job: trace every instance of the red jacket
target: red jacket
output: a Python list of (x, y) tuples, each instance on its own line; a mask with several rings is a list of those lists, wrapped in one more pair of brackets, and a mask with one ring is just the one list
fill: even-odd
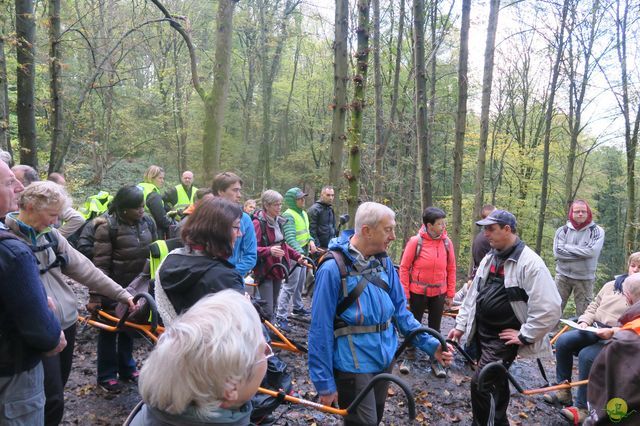
[[(415, 236), (410, 239), (405, 248), (400, 265), (400, 279), (404, 289), (407, 300), (410, 300), (410, 293), (422, 294), (428, 297), (432, 297), (447, 293), (446, 297), (454, 298), (456, 283), (456, 260), (453, 245), (445, 230), (439, 238), (435, 239), (431, 238), (423, 225), (419, 232), (420, 237)], [(418, 257), (414, 262), (419, 237), (422, 239), (422, 247)], [(445, 240), (448, 240), (448, 247), (445, 247)]]
[[(274, 245), (275, 233), (273, 229), (265, 223), (267, 237), (266, 242), (269, 242), (266, 246), (262, 234), (262, 226), (259, 221), (266, 220), (264, 211), (258, 211), (259, 218), (254, 219), (253, 223), (256, 236), (258, 261), (254, 269), (254, 276), (259, 283), (266, 279), (280, 279), (284, 278), (284, 274), (281, 268), (275, 268), (265, 276), (266, 271), (275, 263), (284, 263), (288, 268), (291, 260), (297, 260), (301, 255), (282, 240), (279, 245), (285, 252), (283, 259), (278, 259), (271, 254), (270, 247)], [(278, 224), (280, 218), (275, 220)]]

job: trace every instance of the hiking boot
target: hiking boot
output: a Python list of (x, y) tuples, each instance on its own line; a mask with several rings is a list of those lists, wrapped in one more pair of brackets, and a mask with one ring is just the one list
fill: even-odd
[(563, 417), (574, 424), (581, 424), (585, 421), (588, 416), (588, 412), (586, 408), (575, 407), (567, 407), (561, 410), (560, 412)]
[(564, 406), (570, 406), (572, 403), (572, 395), (570, 389), (562, 389), (552, 393), (543, 395), (543, 399), (546, 403), (553, 404), (560, 404)]
[(118, 393), (122, 390), (122, 386), (117, 379), (109, 379), (109, 380), (101, 382), (98, 383), (98, 386), (103, 390), (109, 393)]
[(139, 373), (140, 372), (136, 371), (131, 374), (132, 375), (124, 376), (120, 375), (120, 379), (125, 382), (136, 384), (138, 383)]
[(399, 369), (400, 373), (405, 374), (405, 375), (410, 373), (410, 365), (408, 361), (409, 360), (403, 360), (399, 367)]
[(432, 361), (431, 364), (432, 370), (434, 374), (437, 378), (446, 378), (447, 374), (445, 369), (436, 361)]
[(308, 316), (310, 315), (310, 311), (304, 308), (300, 308), (302, 309), (293, 309), (293, 314), (299, 316)]
[(281, 319), (277, 321), (276, 326), (283, 332), (291, 332), (291, 329), (288, 323), (288, 320), (286, 319)]

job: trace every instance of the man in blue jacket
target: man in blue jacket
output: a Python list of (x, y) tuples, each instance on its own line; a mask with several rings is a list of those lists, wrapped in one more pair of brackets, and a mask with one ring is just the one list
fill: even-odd
[[(252, 221), (249, 215), (243, 212), (240, 224), (240, 228), (241, 235), (237, 239), (234, 246), (232, 256), (227, 260), (235, 266), (237, 271), (244, 277), (254, 268), (257, 260), (257, 248), (256, 237)], [(241, 191), (243, 183), (239, 176), (231, 172), (223, 172), (216, 175), (213, 180), (211, 187), (213, 195), (225, 198), (231, 202), (240, 203), (242, 196)]]
[[(325, 260), (316, 274), (316, 286), (312, 306), (312, 319), (309, 335), (309, 364), (310, 376), (320, 396), (320, 402), (326, 405), (338, 403), (340, 407), (346, 408), (375, 375), (391, 370), (398, 339), (392, 320), (404, 336), (421, 326), (407, 309), (404, 293), (396, 271), (386, 253), (388, 246), (395, 238), (395, 213), (387, 207), (378, 203), (366, 202), (359, 207), (355, 216), (355, 233), (350, 238), (344, 234), (329, 245), (334, 259)], [(380, 384), (364, 399), (355, 412), (345, 418), (345, 425), (377, 425), (382, 418), (388, 385)], [(449, 348), (442, 348), (437, 339), (425, 334), (419, 334), (414, 340), (415, 345), (447, 367), (454, 357)], [(348, 275), (341, 274), (340, 262), (347, 267)], [(352, 291), (359, 287), (361, 291), (358, 297)]]
[[(0, 424), (7, 425), (44, 424), (44, 374), (41, 360), (43, 356), (58, 353), (66, 346), (66, 341), (57, 319), (48, 306), (45, 291), (40, 279), (39, 269), (30, 248), (23, 242), (9, 234), (4, 224), (0, 222)], [(8, 212), (17, 210), (17, 196), (24, 188), (5, 163), (0, 160), (0, 217), (4, 217)]]

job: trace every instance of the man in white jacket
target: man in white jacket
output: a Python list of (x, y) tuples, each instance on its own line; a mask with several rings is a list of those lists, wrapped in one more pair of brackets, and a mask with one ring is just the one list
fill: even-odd
[[(486, 218), (475, 223), (484, 227), (484, 233), (493, 249), (482, 260), (457, 317), (455, 328), (450, 331), (448, 338), (458, 340), (465, 334), (467, 342), (476, 342), (480, 357), (477, 371), (471, 382), (471, 396), (474, 424), (486, 425), (490, 415), (490, 395), (478, 390), (478, 373), (486, 365), (495, 361), (502, 361), (508, 368), (517, 356), (538, 358), (552, 355), (550, 342), (547, 335), (556, 325), (561, 315), (560, 307), (561, 301), (550, 273), (543, 260), (516, 235), (516, 219), (509, 211), (495, 210)], [(506, 413), (509, 402), (509, 387), (506, 376), (495, 383), (495, 425), (510, 425)]]
[(563, 312), (569, 297), (573, 291), (577, 317), (582, 315), (593, 298), (593, 287), (598, 259), (603, 246), (605, 235), (604, 230), (593, 221), (591, 209), (585, 200), (575, 200), (569, 210), (567, 224), (557, 229), (555, 234), (553, 250), (556, 261), (556, 272), (555, 281), (562, 300), (562, 310)]

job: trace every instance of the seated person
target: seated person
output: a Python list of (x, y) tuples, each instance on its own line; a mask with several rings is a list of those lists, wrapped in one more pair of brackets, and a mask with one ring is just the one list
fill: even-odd
[[(617, 325), (619, 316), (630, 306), (624, 293), (629, 286), (633, 285), (627, 277), (640, 271), (640, 252), (635, 252), (628, 259), (628, 275), (622, 275), (604, 285), (598, 294), (578, 320), (578, 324), (583, 328), (594, 325), (598, 327), (610, 328)], [(579, 380), (584, 380), (588, 377), (593, 361), (605, 345), (606, 339), (592, 332), (579, 330), (571, 330), (561, 335), (556, 342), (556, 378), (558, 383), (571, 381), (574, 354), (578, 356), (578, 362)], [(587, 386), (578, 387), (576, 400), (572, 402), (572, 394), (570, 389), (565, 389), (558, 391), (554, 395), (550, 394), (544, 395), (544, 400), (551, 403), (558, 402), (569, 407), (562, 409), (561, 414), (570, 421), (583, 422), (587, 415)]]
[(248, 425), (252, 408), (250, 400), (257, 390), (266, 372), (268, 358), (274, 354), (264, 339), (258, 314), (248, 299), (234, 290), (224, 290), (215, 294), (205, 296), (184, 313), (176, 318), (167, 328), (142, 368), (139, 379), (139, 391), (145, 404), (132, 420), (131, 425), (168, 425), (187, 424), (210, 425)]
[(588, 396), (589, 417), (585, 421), (584, 425), (636, 425), (640, 423), (640, 365), (637, 361), (637, 357), (640, 350), (640, 274), (636, 274), (625, 282), (625, 295), (632, 306), (620, 317), (619, 322), (622, 328), (605, 329), (598, 332), (604, 339), (613, 337), (596, 358), (593, 363), (589, 377)]

